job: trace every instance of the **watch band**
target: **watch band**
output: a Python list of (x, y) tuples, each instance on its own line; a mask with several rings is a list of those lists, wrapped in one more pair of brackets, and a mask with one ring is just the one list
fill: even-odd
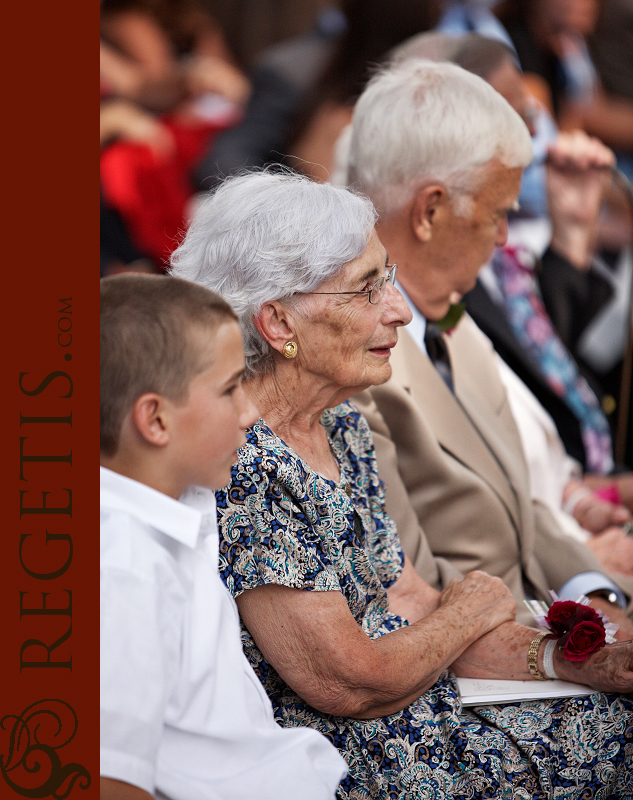
[(604, 599), (611, 604), (619, 605), (618, 600), (618, 596), (614, 591), (607, 589), (599, 589), (601, 590), (596, 590), (589, 593), (588, 597), (600, 597)]
[(547, 675), (543, 675), (538, 668), (538, 654), (541, 642), (550, 633), (542, 631), (536, 634), (529, 647), (527, 655), (527, 663), (530, 673), (535, 680), (543, 681), (548, 679)]

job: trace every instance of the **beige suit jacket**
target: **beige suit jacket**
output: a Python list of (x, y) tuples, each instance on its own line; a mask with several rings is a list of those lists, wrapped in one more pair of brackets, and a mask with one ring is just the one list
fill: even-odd
[(387, 510), (396, 520), (403, 547), (423, 579), (440, 589), (451, 576), (478, 568), (502, 578), (518, 601), (517, 620), (528, 623), (533, 622), (522, 601), (527, 593), (550, 601), (549, 588), (557, 590), (573, 575), (592, 570), (603, 572), (601, 566), (584, 545), (568, 537), (545, 507), (530, 498), (527, 470), (518, 433), (494, 361), (492, 345), (466, 314), (448, 340), (455, 385), (455, 396), (448, 389), (428, 357), (424, 355), (406, 330), (400, 331), (400, 340), (391, 357), (393, 373), (390, 381), (353, 398), (373, 429), (380, 476), (387, 486)]

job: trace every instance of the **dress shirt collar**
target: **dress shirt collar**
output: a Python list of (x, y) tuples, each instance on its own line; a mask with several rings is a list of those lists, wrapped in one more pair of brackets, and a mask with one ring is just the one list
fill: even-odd
[(396, 280), (395, 284), (398, 289), (407, 303), (412, 314), (412, 319), (410, 323), (404, 327), (416, 344), (424, 354), (427, 354), (424, 338), (425, 337), (427, 321), (426, 319), (417, 308), (400, 283)]
[(491, 299), (498, 304), (504, 304), (504, 298), (500, 286), (491, 266), (490, 261), (488, 261), (480, 270), (478, 277), (481, 283), (486, 290)]
[[(127, 512), (162, 533), (191, 548), (196, 546), (203, 518), (200, 500), (202, 496), (205, 501), (207, 514), (212, 513), (215, 518), (215, 504), (213, 492), (196, 487), (189, 490), (183, 496), (184, 502), (178, 501), (146, 485), (103, 467), (100, 467), (100, 493), (102, 506)], [(197, 497), (196, 508), (189, 506), (189, 496), (192, 492)]]

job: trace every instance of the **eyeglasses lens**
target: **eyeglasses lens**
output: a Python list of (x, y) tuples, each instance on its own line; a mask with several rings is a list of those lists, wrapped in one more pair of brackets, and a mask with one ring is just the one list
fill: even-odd
[(389, 281), (392, 285), (395, 284), (395, 280), (397, 264), (394, 264), (387, 272), (386, 277), (378, 279), (372, 286), (369, 292), (368, 299), (371, 304), (378, 304), (380, 301), (382, 290), (386, 282)]
[(379, 304), (382, 290), (387, 278), (381, 278), (374, 283), (371, 288), (369, 292), (369, 302), (372, 304)]

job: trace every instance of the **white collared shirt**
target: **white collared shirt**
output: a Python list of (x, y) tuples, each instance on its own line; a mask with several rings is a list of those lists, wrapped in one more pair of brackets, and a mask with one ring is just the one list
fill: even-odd
[(412, 320), (405, 326), (403, 326), (416, 344), (423, 353), (428, 356), (424, 339), (426, 332), (427, 320), (417, 308), (400, 283), (396, 280), (395, 285), (405, 300), (412, 314)]
[(324, 736), (308, 728), (283, 729), (275, 723), (269, 699), (241, 650), (238, 609), (218, 575), (218, 537), (213, 492), (203, 489), (190, 489), (180, 502), (115, 472), (101, 468), (101, 775), (139, 786), (151, 794), (157, 791), (174, 800), (331, 800), (346, 770), (345, 762)]

